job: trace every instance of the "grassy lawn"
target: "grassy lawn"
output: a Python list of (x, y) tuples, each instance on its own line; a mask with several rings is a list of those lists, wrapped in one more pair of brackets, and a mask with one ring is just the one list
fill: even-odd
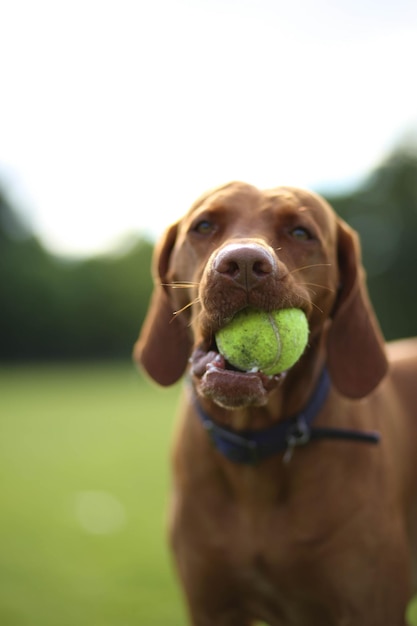
[(140, 379), (130, 364), (120, 365), (42, 366), (0, 370), (0, 472), (1, 498), (0, 535), (0, 623), (6, 626), (76, 626), (185, 625), (185, 618), (166, 546), (164, 515), (168, 490), (168, 468), (169, 446), (178, 388), (156, 393), (154, 388)]
[[(139, 377), (131, 364), (117, 365), (72, 365), (36, 366), (0, 369), (0, 476), (1, 498), (0, 534), (0, 625), (13, 626), (185, 626), (186, 619), (165, 541), (165, 513), (169, 484), (168, 463), (170, 442), (179, 387), (159, 391)], [(417, 605), (412, 613), (413, 624), (417, 626)]]

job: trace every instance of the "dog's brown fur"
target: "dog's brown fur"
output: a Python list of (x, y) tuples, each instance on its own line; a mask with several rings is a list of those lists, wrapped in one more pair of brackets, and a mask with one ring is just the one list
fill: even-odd
[[(281, 453), (252, 466), (233, 463), (215, 449), (196, 414), (190, 385), (185, 388), (173, 458), (174, 484), (170, 523), (173, 550), (193, 626), (246, 626), (260, 619), (274, 626), (404, 626), (406, 605), (415, 589), (412, 556), (417, 550), (417, 340), (409, 340), (385, 345), (367, 294), (357, 235), (322, 198), (310, 192), (286, 187), (263, 191), (243, 183), (232, 183), (204, 194), (181, 220), (169, 228), (155, 249), (155, 291), (134, 355), (153, 379), (164, 386), (176, 382), (189, 367), (192, 386), (204, 410), (219, 424), (235, 430), (262, 429), (295, 414), (307, 404), (324, 366), (328, 368), (333, 385), (314, 425), (376, 431), (382, 435), (379, 445), (329, 440), (315, 441), (298, 449), (287, 465)], [(298, 363), (284, 375), (268, 379), (257, 373), (245, 374), (217, 368), (213, 336), (236, 312), (247, 306), (268, 310), (291, 307), (303, 308), (310, 325), (309, 345)]]

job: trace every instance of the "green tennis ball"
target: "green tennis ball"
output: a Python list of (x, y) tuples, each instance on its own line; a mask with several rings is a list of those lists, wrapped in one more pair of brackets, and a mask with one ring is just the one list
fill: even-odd
[(254, 309), (246, 308), (235, 315), (229, 324), (219, 330), (216, 335), (216, 342), (219, 351), (231, 365), (242, 371), (261, 371), (267, 375), (273, 375), (287, 370), (297, 362), (303, 353), (307, 344), (309, 331), (307, 318), (301, 309), (291, 308), (268, 312)]

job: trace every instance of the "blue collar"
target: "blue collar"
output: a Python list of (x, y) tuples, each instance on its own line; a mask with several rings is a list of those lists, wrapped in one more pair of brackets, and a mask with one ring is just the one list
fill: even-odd
[(238, 432), (218, 425), (211, 418), (202, 408), (194, 393), (194, 401), (198, 416), (216, 448), (227, 458), (235, 463), (248, 464), (255, 464), (269, 457), (285, 451), (283, 459), (287, 463), (291, 458), (295, 447), (305, 445), (312, 440), (323, 438), (351, 440), (376, 444), (380, 439), (380, 433), (330, 428), (312, 428), (311, 424), (325, 402), (330, 388), (330, 380), (328, 372), (324, 369), (309, 401), (302, 411), (290, 418), (277, 423), (266, 429), (257, 431), (247, 430)]

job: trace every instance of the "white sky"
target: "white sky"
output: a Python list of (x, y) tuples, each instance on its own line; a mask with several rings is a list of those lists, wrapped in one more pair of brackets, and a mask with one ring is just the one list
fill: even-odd
[(114, 245), (128, 231), (137, 230), (157, 236), (167, 224), (179, 217), (197, 196), (209, 187), (238, 178), (263, 187), (286, 183), (326, 190), (364, 176), (417, 121), (417, 2), (413, 0), (285, 0), (0, 0), (0, 176), (19, 199), (37, 231), (52, 250), (67, 254), (93, 253)]

